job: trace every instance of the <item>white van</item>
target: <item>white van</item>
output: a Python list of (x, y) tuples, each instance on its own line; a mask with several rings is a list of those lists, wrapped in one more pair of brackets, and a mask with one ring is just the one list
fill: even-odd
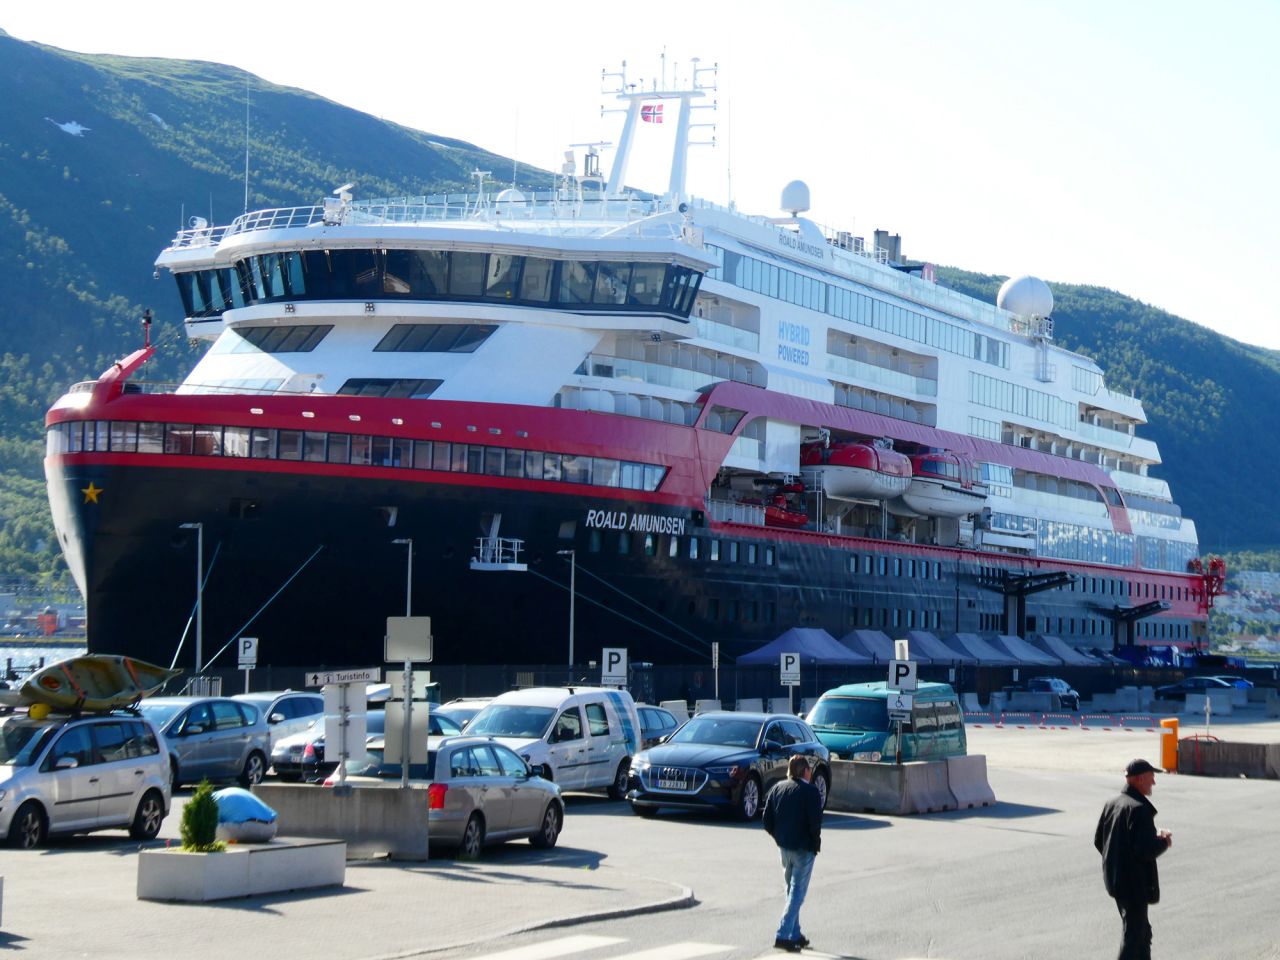
[(569, 688), (534, 688), (508, 692), (493, 699), (467, 726), (467, 735), (491, 737), (506, 745), (530, 763), (543, 765), (544, 775), (565, 790), (606, 789), (612, 799), (620, 800), (625, 796), (631, 758), (640, 748), (640, 722), (635, 704), (627, 690), (573, 687)]

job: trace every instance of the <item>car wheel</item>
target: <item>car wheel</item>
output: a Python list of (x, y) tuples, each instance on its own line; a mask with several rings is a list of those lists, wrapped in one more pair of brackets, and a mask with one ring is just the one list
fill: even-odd
[(8, 838), (10, 846), (21, 849), (32, 849), (42, 846), (47, 836), (47, 819), (39, 804), (34, 801), (28, 801), (19, 808), (11, 822)]
[(163, 799), (159, 792), (150, 789), (140, 801), (135, 816), (129, 829), (130, 835), (134, 839), (147, 841), (155, 838), (158, 834), (165, 815)]
[(735, 811), (739, 819), (746, 821), (753, 820), (758, 814), (760, 809), (761, 787), (759, 779), (753, 774), (747, 778), (742, 787)]
[(466, 824), (458, 851), (458, 859), (465, 860), (475, 860), (479, 858), (483, 845), (485, 830), (480, 814), (473, 813)]
[(628, 788), (630, 762), (630, 758), (624, 758), (618, 765), (613, 782), (607, 789), (608, 797), (612, 800), (619, 801), (624, 799)]
[(535, 848), (547, 849), (555, 846), (562, 828), (563, 818), (558, 806), (553, 802), (548, 804), (543, 817), (539, 831), (530, 837), (530, 842)]
[(244, 768), (238, 780), (243, 787), (249, 788), (261, 782), (265, 774), (266, 766), (265, 759), (259, 751), (252, 751), (245, 762)]
[(632, 811), (640, 817), (648, 819), (656, 817), (659, 808), (654, 806), (642, 805), (631, 803)]
[(818, 791), (820, 799), (820, 809), (825, 810), (828, 801), (829, 791), (829, 777), (823, 770), (816, 770), (812, 777), (812, 784)]

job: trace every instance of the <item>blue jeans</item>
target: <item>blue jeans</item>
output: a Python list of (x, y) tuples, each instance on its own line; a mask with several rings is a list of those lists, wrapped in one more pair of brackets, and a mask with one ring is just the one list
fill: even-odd
[(780, 940), (795, 941), (801, 938), (799, 912), (807, 893), (816, 854), (808, 850), (779, 848), (784, 874), (785, 887), (787, 896), (786, 906), (775, 937)]

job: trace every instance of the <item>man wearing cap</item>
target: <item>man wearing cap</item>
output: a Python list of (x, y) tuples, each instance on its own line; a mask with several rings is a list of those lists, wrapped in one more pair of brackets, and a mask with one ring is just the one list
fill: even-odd
[(1104, 881), (1107, 893), (1115, 899), (1123, 923), (1123, 940), (1118, 960), (1150, 960), (1152, 935), (1148, 919), (1148, 905), (1159, 902), (1159, 887), (1156, 859), (1173, 844), (1169, 831), (1157, 831), (1154, 822), (1156, 810), (1148, 799), (1153, 789), (1156, 770), (1147, 760), (1135, 759), (1125, 768), (1126, 786), (1119, 796), (1105, 804), (1095, 834), (1095, 847), (1102, 856)]

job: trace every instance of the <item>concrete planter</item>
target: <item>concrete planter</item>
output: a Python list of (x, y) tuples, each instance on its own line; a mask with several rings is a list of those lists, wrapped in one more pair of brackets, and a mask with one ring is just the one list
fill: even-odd
[(345, 879), (346, 844), (342, 841), (322, 839), (283, 839), (264, 844), (237, 844), (220, 853), (196, 853), (175, 849), (144, 850), (138, 856), (137, 898), (146, 900), (202, 902), (326, 886), (341, 886)]

